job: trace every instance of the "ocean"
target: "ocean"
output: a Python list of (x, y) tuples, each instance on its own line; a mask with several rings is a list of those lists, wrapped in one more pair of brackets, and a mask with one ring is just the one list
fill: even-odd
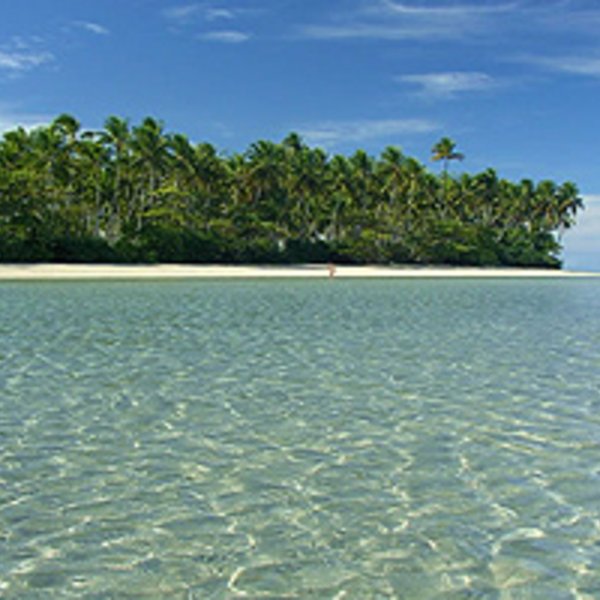
[(413, 280), (214, 280), (194, 281), (25, 282), (0, 284), (0, 597), (8, 599), (85, 598), (389, 598), (428, 599), (491, 598), (590, 599), (600, 597), (600, 280), (427, 279)]

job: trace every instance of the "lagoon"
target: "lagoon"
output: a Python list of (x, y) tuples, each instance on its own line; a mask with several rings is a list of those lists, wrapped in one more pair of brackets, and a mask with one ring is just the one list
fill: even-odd
[(0, 285), (0, 594), (4, 598), (546, 598), (595, 598), (600, 591), (600, 280), (446, 279), (394, 280), (266, 280), (5, 282)]

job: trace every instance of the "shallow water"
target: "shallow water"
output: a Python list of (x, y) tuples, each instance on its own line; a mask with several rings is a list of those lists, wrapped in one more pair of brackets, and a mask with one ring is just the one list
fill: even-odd
[(600, 281), (445, 280), (213, 281), (190, 282), (6, 283), (0, 285), (0, 597), (5, 598), (457, 598), (600, 598)]

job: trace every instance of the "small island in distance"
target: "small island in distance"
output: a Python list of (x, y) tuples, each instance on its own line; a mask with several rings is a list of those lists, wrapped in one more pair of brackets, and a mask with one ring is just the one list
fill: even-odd
[(183, 134), (165, 132), (163, 124), (150, 116), (134, 127), (120, 117), (110, 116), (101, 131), (84, 131), (75, 117), (63, 113), (50, 124), (30, 131), (21, 128), (5, 133), (0, 143), (0, 262), (254, 264), (290, 264), (334, 261), (339, 264), (504, 266), (560, 268), (561, 234), (572, 225), (583, 203), (575, 184), (524, 179), (516, 183), (499, 177), (492, 168), (476, 174), (451, 175), (448, 164), (462, 158), (451, 138), (443, 138), (432, 147), (432, 159), (442, 164), (439, 176), (394, 146), (386, 147), (377, 159), (358, 149), (350, 156), (328, 154), (323, 149), (308, 147), (297, 133), (290, 134), (280, 143), (258, 140), (243, 153), (223, 156), (210, 143), (193, 143)]

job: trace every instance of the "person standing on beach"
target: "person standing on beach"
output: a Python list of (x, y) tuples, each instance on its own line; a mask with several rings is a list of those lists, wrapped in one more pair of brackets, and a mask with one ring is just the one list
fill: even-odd
[(329, 274), (329, 278), (333, 278), (334, 277), (336, 273), (336, 269), (335, 265), (331, 262), (329, 262), (327, 266)]

